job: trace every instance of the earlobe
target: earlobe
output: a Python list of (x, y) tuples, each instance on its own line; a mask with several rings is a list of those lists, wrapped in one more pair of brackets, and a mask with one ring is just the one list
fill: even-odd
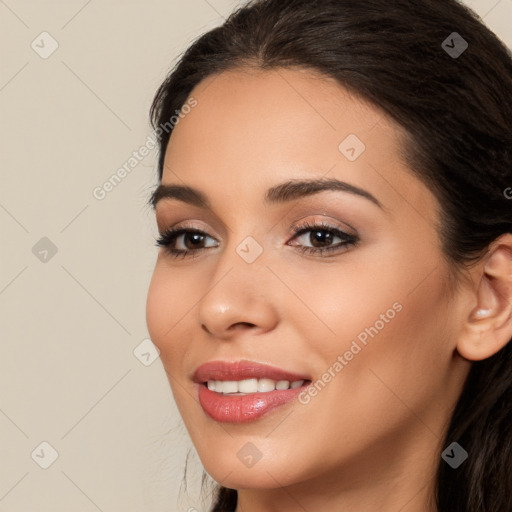
[(487, 309), (479, 308), (473, 313), (472, 318), (474, 319), (478, 319), (485, 318), (491, 315), (492, 313), (492, 309)]
[(504, 234), (491, 244), (482, 264), (478, 266), (476, 278), (477, 286), (473, 308), (469, 314), (462, 333), (457, 344), (457, 351), (466, 359), (476, 361), (489, 358), (503, 348), (512, 339), (512, 234)]
[(477, 292), (477, 304), (470, 314), (469, 321), (476, 321), (491, 317), (496, 314), (497, 310), (499, 307), (499, 300), (498, 291), (496, 287), (497, 284), (493, 277), (489, 275), (489, 269), (487, 265), (484, 268), (484, 272), (480, 279)]

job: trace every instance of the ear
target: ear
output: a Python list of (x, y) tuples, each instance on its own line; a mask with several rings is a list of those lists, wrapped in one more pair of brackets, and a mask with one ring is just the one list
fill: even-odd
[(499, 237), (490, 244), (489, 249), (478, 269), (476, 275), (476, 282), (477, 286), (475, 298), (472, 302), (473, 306), (464, 325), (464, 331), (457, 342), (457, 350), (461, 356), (469, 360), (476, 361), (491, 357), (507, 344), (512, 339), (512, 233), (507, 233)]

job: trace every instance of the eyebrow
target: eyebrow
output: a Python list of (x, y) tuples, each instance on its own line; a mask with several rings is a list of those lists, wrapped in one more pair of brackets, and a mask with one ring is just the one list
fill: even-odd
[[(325, 191), (340, 191), (349, 193), (369, 200), (381, 208), (383, 207), (379, 200), (367, 191), (351, 184), (333, 178), (327, 179), (323, 179), (293, 179), (269, 188), (264, 197), (264, 204), (269, 205), (287, 202), (315, 194)], [(211, 209), (211, 205), (206, 195), (200, 191), (189, 186), (177, 185), (168, 185), (160, 184), (152, 194), (150, 198), (149, 203), (155, 208), (157, 203), (162, 199), (173, 199), (181, 201), (188, 204), (202, 208)]]

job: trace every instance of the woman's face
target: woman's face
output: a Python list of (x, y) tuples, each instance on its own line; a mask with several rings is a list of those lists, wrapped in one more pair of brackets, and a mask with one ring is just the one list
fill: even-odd
[[(206, 471), (223, 486), (240, 489), (273, 488), (318, 482), (353, 485), (365, 477), (382, 475), (383, 467), (397, 477), (419, 473), (438, 464), (437, 448), (468, 368), (456, 351), (457, 323), (464, 305), (448, 289), (449, 274), (436, 230), (438, 220), (437, 203), (431, 191), (412, 175), (400, 157), (399, 130), (381, 111), (359, 100), (334, 82), (307, 71), (281, 69), (270, 71), (229, 71), (202, 81), (191, 94), (198, 104), (176, 125), (166, 152), (162, 185), (193, 188), (210, 204), (206, 207), (182, 192), (179, 198), (168, 188), (157, 195), (156, 216), (160, 233), (179, 227), (193, 232), (166, 238), (169, 246), (160, 249), (147, 299), (147, 319), (150, 336), (159, 349), (175, 400)], [(275, 383), (258, 379), (287, 380), (277, 372), (251, 373), (251, 362), (293, 373), (289, 380), (305, 380), (301, 388), (267, 391)], [(207, 371), (197, 374), (196, 369), (207, 362), (247, 362), (245, 373)], [(339, 188), (284, 186), (313, 180), (339, 180)], [(174, 257), (168, 249), (191, 251), (184, 257)], [(204, 380), (220, 381), (212, 391), (207, 389)], [(222, 381), (243, 381), (242, 388), (231, 382), (224, 385)]]

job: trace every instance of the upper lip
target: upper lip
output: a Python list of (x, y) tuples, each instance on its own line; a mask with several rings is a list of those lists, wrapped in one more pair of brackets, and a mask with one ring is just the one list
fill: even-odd
[(243, 360), (234, 362), (222, 361), (213, 361), (200, 365), (195, 371), (193, 377), (193, 381), (197, 383), (203, 383), (212, 380), (235, 381), (254, 378), (259, 379), (266, 378), (277, 381), (284, 380), (292, 382), (303, 380), (310, 380), (309, 376), (298, 374), (275, 367), (264, 364)]

